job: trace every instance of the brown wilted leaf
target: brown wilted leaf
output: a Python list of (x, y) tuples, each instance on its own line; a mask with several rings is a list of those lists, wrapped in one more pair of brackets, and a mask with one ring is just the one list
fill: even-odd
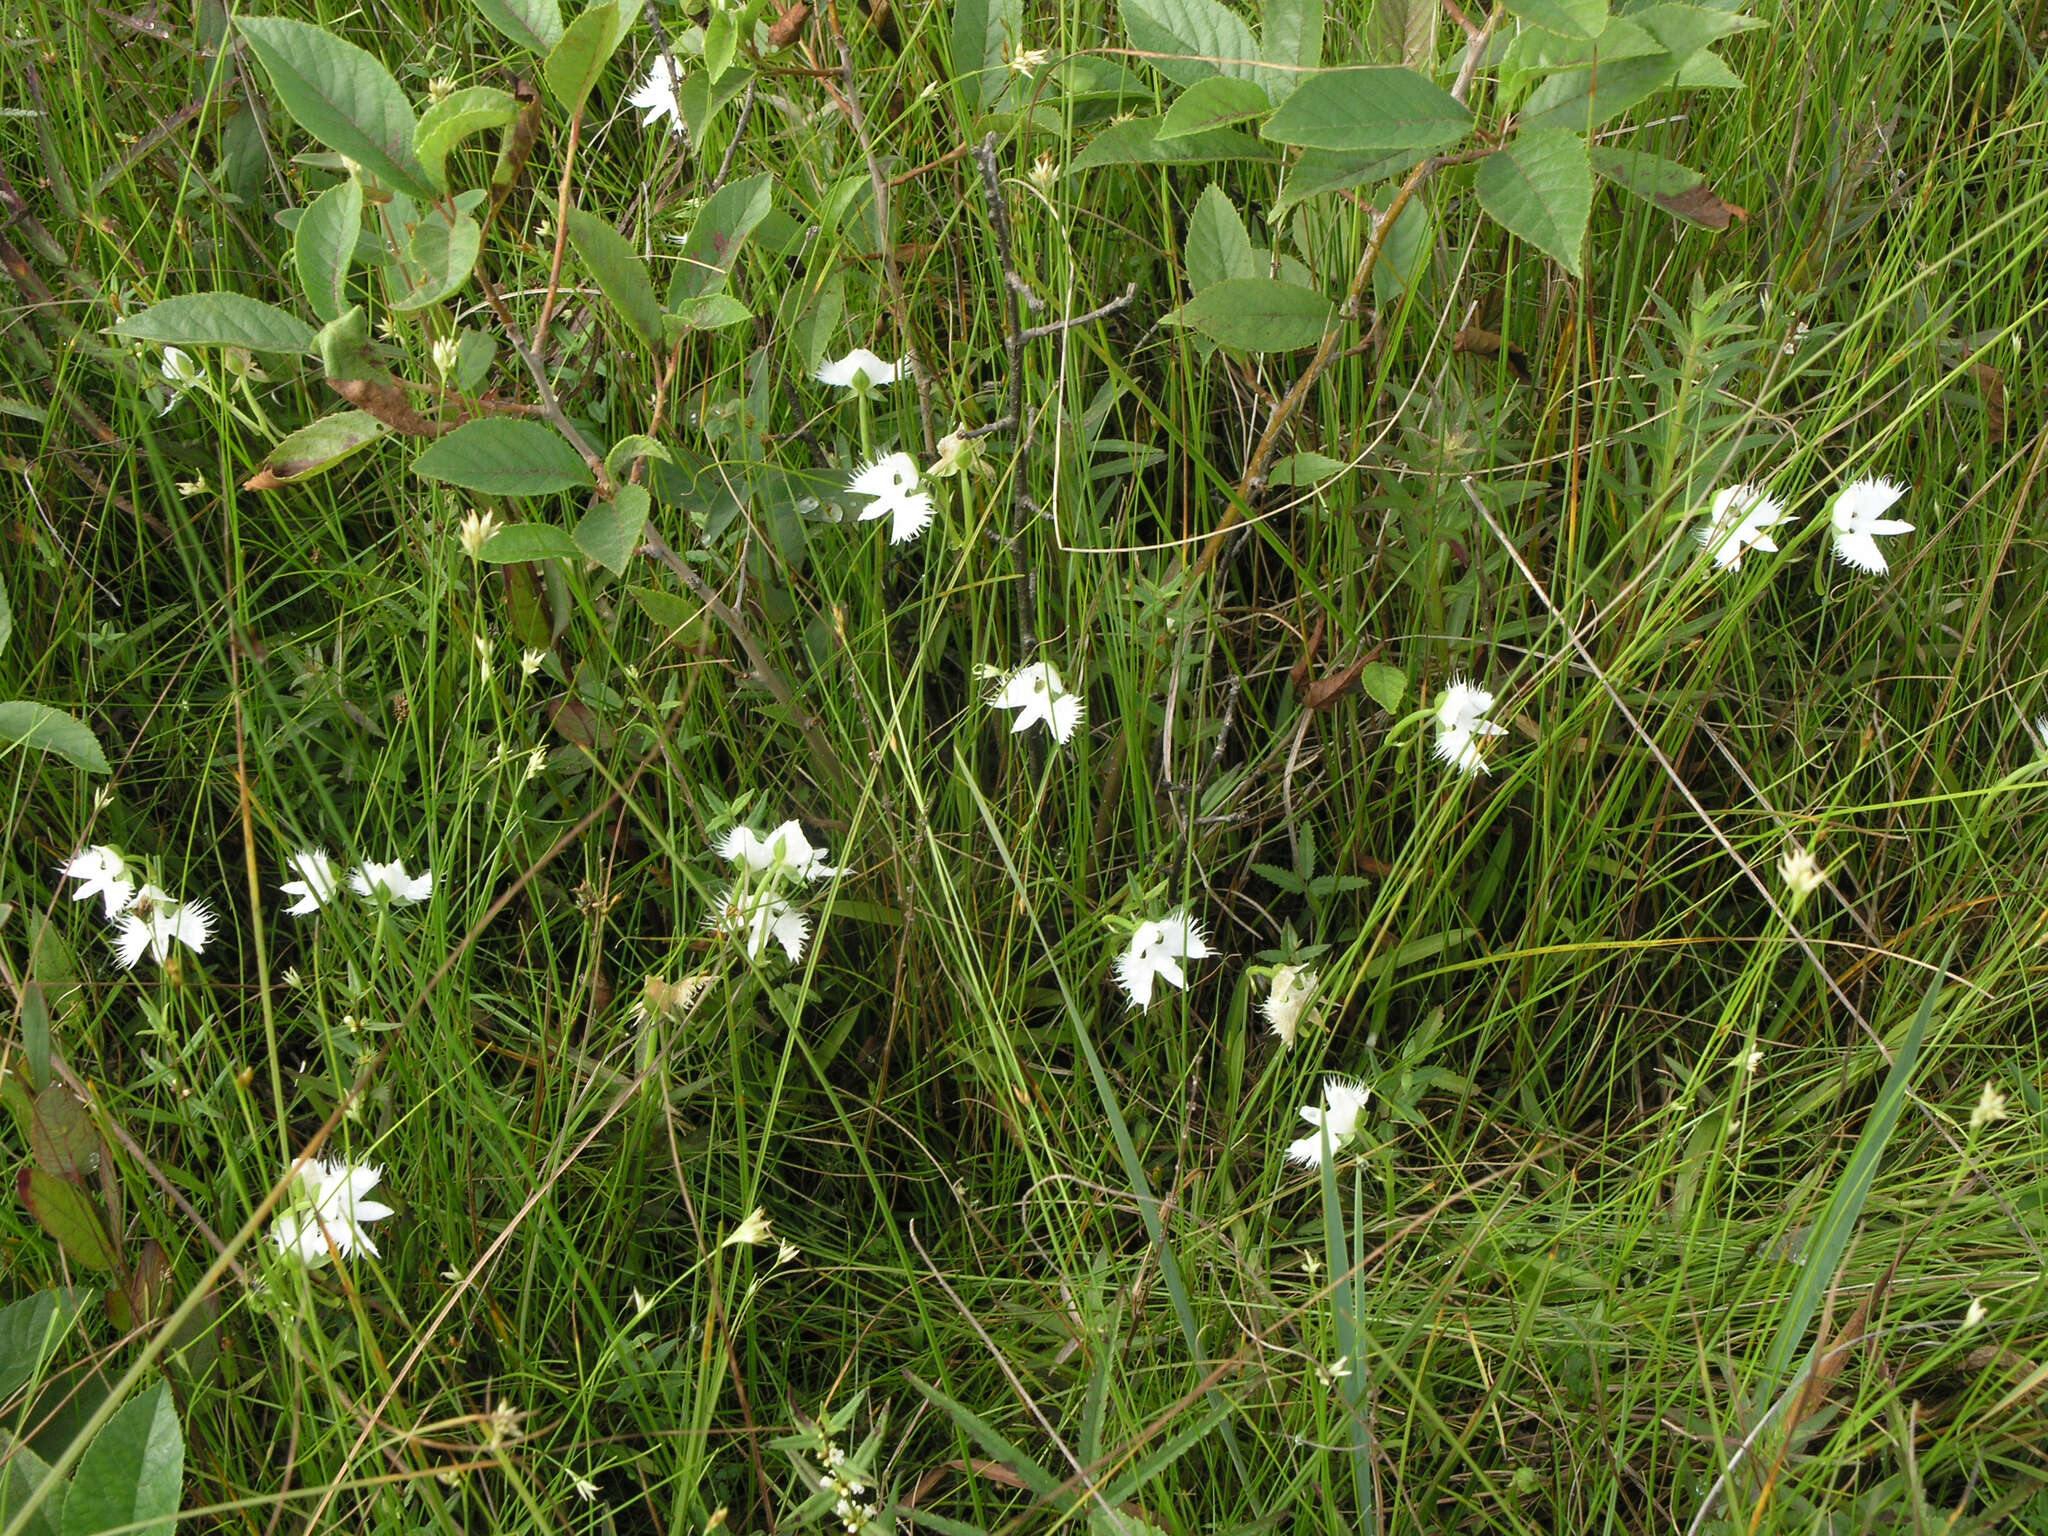
[(1654, 200), (1672, 214), (1688, 221), (1716, 231), (1725, 230), (1733, 218), (1747, 221), (1747, 210), (1721, 198), (1705, 181), (1681, 192), (1654, 194)]
[[(396, 384), (370, 379), (341, 380), (329, 378), (327, 384), (352, 405), (376, 418), (403, 435), (419, 437), (437, 437), (453, 429), (451, 424), (434, 421), (419, 414), (412, 406), (403, 388)], [(258, 486), (252, 484), (246, 488), (271, 489), (270, 485)]]
[(1369, 658), (1361, 657), (1341, 671), (1316, 680), (1304, 691), (1303, 706), (1311, 712), (1326, 710), (1333, 707), (1345, 695), (1358, 689), (1360, 675)]
[(601, 720), (589, 705), (576, 698), (565, 696), (550, 706), (550, 722), (555, 731), (571, 743), (593, 751), (605, 750), (613, 744), (614, 734), (611, 728)]
[(1297, 692), (1306, 692), (1309, 687), (1315, 658), (1324, 636), (1326, 620), (1324, 616), (1318, 615), (1315, 626), (1307, 640), (1301, 657), (1290, 670), (1290, 679)]
[(793, 44), (804, 28), (812, 13), (812, 6), (805, 0), (796, 0), (782, 10), (769, 29), (767, 41), (771, 51), (786, 48)]
[(1519, 381), (1525, 383), (1531, 381), (1526, 352), (1519, 345), (1505, 341), (1500, 333), (1484, 329), (1475, 325), (1469, 325), (1456, 334), (1453, 343), (1453, 351), (1479, 357), (1501, 357), (1505, 347), (1505, 360)]

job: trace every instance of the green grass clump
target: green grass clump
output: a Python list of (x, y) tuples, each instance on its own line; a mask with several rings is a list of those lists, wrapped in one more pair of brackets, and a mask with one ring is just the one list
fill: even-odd
[[(2048, 568), (2038, 529), (2048, 126), (2035, 18), (1991, 3), (1757, 8), (1718, 50), (1745, 90), (1659, 90), (1626, 115), (1627, 147), (1691, 165), (1733, 213), (1713, 232), (1597, 184), (1581, 278), (1482, 217), (1471, 163), (1433, 165), (1312, 386), (1284, 407), (1310, 352), (1230, 350), (1188, 323), (1190, 238), (1229, 210), (1266, 267), (1341, 295), (1407, 169), (1285, 208), (1278, 161), (1073, 166), (1118, 120), (1175, 99), (1107, 6), (1031, 7), (984, 73), (953, 68), (966, 7), (817, 13), (675, 137), (624, 102), (663, 49), (695, 59), (726, 12), (652, 7), (596, 90), (567, 183), (668, 284), (715, 188), (772, 176), (773, 203), (731, 273), (748, 319), (654, 345), (559, 233), (569, 142), (556, 112), (490, 223), (477, 281), (418, 311), (391, 310), (400, 266), (358, 265), (373, 358), (427, 418), (504, 406), (601, 446), (650, 432), (651, 543), (619, 561), (474, 559), (464, 518), (571, 526), (589, 494), (497, 499), (417, 476), (402, 431), (300, 484), (244, 489), (283, 434), (341, 405), (311, 361), (201, 350), (182, 393), (108, 328), (178, 294), (233, 290), (310, 318), (283, 225), (347, 172), (287, 117), (220, 7), (138, 13), (24, 0), (0, 44), (5, 638), (0, 689), (88, 723), (111, 772), (9, 747), (0, 900), (9, 1167), (70, 1167), (109, 1251), (59, 1241), (48, 1192), (0, 1203), (6, 1301), (79, 1286), (48, 1349), (6, 1386), (0, 1531), (24, 1530), (20, 1470), (62, 1458), (120, 1391), (166, 1381), (183, 1439), (186, 1529), (444, 1531), (879, 1529), (1235, 1532), (2047, 1530), (2042, 1074)], [(381, 58), (411, 100), (538, 74), (477, 7), (390, 0), (349, 10), (281, 4)], [(216, 914), (205, 950), (117, 968), (98, 908), (52, 871), (92, 844)], [(773, 884), (809, 925), (799, 961), (731, 941), (725, 833), (797, 821), (838, 875)], [(309, 1268), (271, 1240), (287, 1167), (317, 1138), (320, 1155), (382, 1169), (369, 1247)], [(428, 899), (282, 914), (289, 854), (432, 869)], [(842, 489), (862, 461), (899, 449), (929, 468), (954, 434), (931, 528), (898, 545)], [(1136, 1012), (1111, 973), (1136, 928), (1184, 906), (1214, 951)], [(1786, 503), (1778, 545), (1719, 573), (1694, 535), (1716, 490), (1747, 480)], [(1827, 507), (1843, 484), (1878, 475), (1908, 487), (1877, 576), (1833, 559)], [(1086, 700), (1066, 743), (989, 706), (997, 678), (1040, 660)], [(1320, 1174), (1285, 1158), (1330, 1074), (1371, 1088), (1355, 1133)], [(1482, 776), (1439, 760), (1430, 713), (1456, 678), (1494, 694)], [(867, 399), (810, 377), (854, 345), (922, 367)], [(1324, 59), (1372, 59), (1398, 6), (1330, 8)], [(1290, 1046), (1261, 1012), (1278, 967), (1319, 978)], [(1467, 44), (1449, 11), (1416, 20), (1448, 87)], [(450, 159), (478, 187), (495, 166), (482, 136)], [(1803, 895), (1780, 872), (1802, 849), (1827, 877)], [(973, 151), (992, 133), (1001, 221)]]

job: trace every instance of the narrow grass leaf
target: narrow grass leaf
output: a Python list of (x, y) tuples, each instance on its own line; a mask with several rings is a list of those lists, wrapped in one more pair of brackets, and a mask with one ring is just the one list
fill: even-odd
[(1416, 71), (1396, 66), (1368, 66), (1323, 71), (1305, 78), (1266, 124), (1262, 136), (1271, 142), (1357, 154), (1440, 149), (1459, 143), (1471, 129), (1471, 113), (1462, 103)]
[(1115, 1507), (1135, 1498), (1161, 1474), (1228, 1420), (1231, 1411), (1226, 1405), (1213, 1404), (1202, 1417), (1174, 1432), (1158, 1447), (1104, 1488), (1101, 1495), (1103, 1502)]
[(1063, 1511), (1073, 1503), (1072, 1495), (1062, 1492), (1062, 1480), (1040, 1464), (993, 1426), (962, 1404), (905, 1369), (904, 1378), (933, 1405), (941, 1409), (993, 1459), (1012, 1470), (1035, 1495)]
[(259, 57), (280, 100), (300, 126), (328, 148), (355, 161), (395, 189), (424, 199), (436, 193), (414, 153), (416, 119), (401, 88), (376, 57), (316, 26), (282, 17), (242, 17), (235, 23)]
[(1586, 142), (1576, 133), (1554, 128), (1525, 132), (1479, 164), (1474, 186), (1483, 209), (1503, 226), (1559, 263), (1574, 276), (1583, 275), (1582, 252), (1592, 205), (1592, 177)]
[(662, 344), (662, 309), (646, 266), (631, 242), (606, 220), (585, 210), (571, 210), (568, 222), (570, 241), (605, 295), (633, 333), (650, 348)]
[(1806, 1340), (1807, 1330), (1832, 1281), (1862, 1213), (1883, 1156), (1908, 1097), (1917, 1058), (1949, 965), (1946, 959), (1929, 986), (1893, 1062), (1851, 1156), (1806, 1244), (1804, 1258), (1763, 1366), (1771, 1391), (1783, 1384)]
[(533, 420), (493, 417), (467, 423), (429, 447), (412, 463), (413, 472), (423, 478), (493, 495), (534, 496), (592, 486), (595, 480), (587, 464), (567, 440), (551, 428)]
[(81, 1457), (64, 1507), (63, 1536), (93, 1536), (118, 1531), (123, 1536), (174, 1536), (181, 1499), (185, 1448), (168, 1383), (159, 1379), (154, 1387), (121, 1407), (103, 1427)]
[(109, 764), (93, 731), (76, 717), (47, 705), (27, 700), (0, 702), (0, 748), (10, 745), (30, 747), (54, 753), (88, 772), (102, 774), (109, 772)]
[(174, 296), (118, 322), (110, 329), (121, 338), (185, 347), (208, 346), (239, 346), (256, 352), (301, 353), (310, 350), (315, 332), (291, 313), (234, 292), (209, 292)]
[(363, 197), (360, 183), (352, 176), (321, 194), (305, 209), (294, 232), (294, 269), (311, 308), (324, 325), (336, 319), (349, 308), (346, 285), (362, 226)]

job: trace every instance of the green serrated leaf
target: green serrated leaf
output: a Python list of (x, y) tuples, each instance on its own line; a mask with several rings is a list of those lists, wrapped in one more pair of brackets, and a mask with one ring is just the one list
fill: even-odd
[(478, 558), (486, 563), (512, 565), (535, 561), (562, 559), (578, 560), (582, 553), (575, 539), (566, 531), (549, 524), (523, 523), (502, 528), (483, 544)]
[[(34, 1494), (50, 1477), (52, 1468), (23, 1441), (6, 1431), (0, 1431), (0, 1523), (11, 1523)], [(60, 1480), (36, 1508), (22, 1528), (23, 1536), (62, 1536), (63, 1509), (68, 1486)]]
[(1230, 126), (1267, 114), (1273, 106), (1263, 85), (1239, 78), (1217, 75), (1197, 82), (1181, 93), (1160, 120), (1156, 141), (1169, 141)]
[(1515, 234), (1554, 259), (1575, 276), (1582, 275), (1582, 251), (1592, 205), (1592, 173), (1586, 143), (1580, 136), (1560, 128), (1521, 132), (1507, 147), (1481, 160), (1475, 178), (1475, 190), (1485, 211)]
[(26, 699), (0, 703), (0, 746), (24, 746), (52, 752), (88, 772), (106, 774), (110, 768), (93, 730), (70, 714)]
[(1629, 19), (1649, 33), (1668, 53), (1682, 65), (1724, 37), (1765, 26), (1760, 18), (1712, 6), (1677, 3), (1661, 3), (1629, 11)]
[(494, 495), (533, 496), (593, 486), (595, 478), (579, 453), (558, 432), (536, 421), (492, 416), (465, 424), (427, 448), (412, 464), (413, 472), (424, 478)]
[(1220, 73), (1246, 79), (1259, 79), (1261, 52), (1247, 24), (1237, 14), (1213, 0), (1123, 0), (1119, 8), (1132, 48), (1153, 56), (1145, 60), (1163, 76), (1185, 87)]
[(1021, 0), (955, 0), (951, 19), (949, 46), (952, 79), (965, 97), (970, 110), (977, 115), (994, 109), (1010, 92), (1015, 76), (1008, 66), (1008, 56), (1023, 44), (1024, 20)]
[(1266, 124), (1262, 136), (1274, 142), (1355, 154), (1440, 149), (1459, 143), (1471, 129), (1471, 112), (1448, 93), (1416, 71), (1393, 65), (1325, 70), (1305, 78)]
[(1562, 36), (1589, 39), (1598, 38), (1608, 23), (1608, 0), (1505, 0), (1507, 11), (1529, 24)]
[(477, 221), (461, 211), (450, 216), (438, 207), (427, 211), (413, 234), (402, 270), (411, 283), (407, 292), (391, 301), (392, 310), (409, 313), (432, 305), (452, 296), (468, 282), (481, 250), (482, 230)]
[(1630, 193), (1688, 222), (1716, 231), (1726, 229), (1734, 217), (1746, 217), (1744, 210), (1720, 197), (1699, 172), (1654, 154), (1596, 146), (1591, 147), (1591, 161), (1594, 172)]
[(663, 316), (664, 330), (670, 337), (678, 337), (692, 332), (717, 329), (743, 322), (752, 318), (752, 312), (742, 303), (731, 295), (719, 293), (686, 300), (675, 312)]
[(1219, 282), (1235, 279), (1248, 280), (1263, 275), (1241, 215), (1221, 188), (1212, 182), (1204, 191), (1188, 221), (1184, 260), (1191, 288), (1197, 294)]
[(1346, 471), (1351, 467), (1347, 462), (1312, 451), (1305, 451), (1286, 456), (1274, 463), (1267, 476), (1268, 485), (1295, 486), (1313, 485)]
[(616, 575), (622, 575), (639, 546), (652, 501), (645, 485), (621, 484), (612, 500), (597, 502), (580, 520), (573, 533), (574, 545), (586, 556)]
[(235, 23), (263, 63), (277, 94), (294, 119), (320, 143), (358, 163), (392, 187), (416, 197), (430, 198), (436, 193), (414, 154), (416, 120), (402, 90), (376, 57), (316, 26), (284, 18), (243, 16)]
[(502, 128), (516, 119), (520, 106), (509, 93), (492, 87), (461, 88), (429, 106), (419, 119), (414, 138), (414, 153), (426, 175), (437, 187), (446, 188), (446, 159), (456, 146), (471, 135)]
[(80, 1458), (64, 1511), (63, 1536), (97, 1536), (117, 1530), (124, 1536), (174, 1536), (182, 1492), (184, 1444), (168, 1383), (160, 1380), (152, 1388), (122, 1406), (106, 1423)]
[(560, 42), (564, 31), (558, 0), (471, 0), (477, 11), (494, 27), (519, 46), (537, 54), (546, 55)]
[(281, 353), (306, 352), (315, 336), (312, 328), (288, 312), (237, 293), (224, 291), (175, 296), (120, 321), (111, 328), (114, 334), (127, 339), (182, 346), (238, 346), (254, 351)]
[(1276, 103), (1290, 94), (1303, 76), (1296, 71), (1316, 69), (1322, 64), (1325, 0), (1267, 0), (1262, 9), (1261, 52), (1267, 64), (1290, 67), (1267, 71), (1267, 82)]
[(1322, 294), (1277, 278), (1230, 279), (1207, 287), (1179, 311), (1181, 320), (1224, 346), (1255, 352), (1295, 350), (1317, 344), (1336, 319), (1336, 306)]
[(347, 280), (362, 228), (363, 195), (359, 181), (351, 177), (322, 193), (304, 211), (294, 232), (294, 263), (301, 287), (310, 305), (323, 324), (338, 318), (348, 307)]
[(627, 34), (639, 7), (608, 0), (588, 7), (569, 24), (545, 60), (542, 74), (550, 92), (570, 115), (579, 114), (610, 59)]
[(322, 417), (287, 436), (271, 449), (256, 474), (243, 484), (246, 490), (270, 490), (318, 476), (390, 432), (387, 424), (364, 411), (348, 410)]
[(667, 309), (680, 312), (687, 300), (721, 291), (746, 240), (771, 210), (774, 175), (763, 173), (722, 188), (707, 199), (685, 240), (667, 295)]
[(600, 288), (636, 336), (649, 347), (659, 346), (662, 339), (662, 310), (645, 264), (630, 242), (603, 218), (579, 208), (569, 214), (569, 234), (572, 245), (598, 282)]
[(100, 1272), (112, 1272), (118, 1268), (118, 1254), (97, 1204), (83, 1188), (39, 1167), (26, 1167), (17, 1176), (17, 1194), (36, 1221), (58, 1242), (71, 1261)]
[(1367, 61), (1431, 71), (1436, 58), (1436, 35), (1441, 8), (1430, 0), (1372, 0), (1370, 20), (1365, 35)]
[(1153, 117), (1112, 122), (1095, 136), (1066, 169), (1070, 175), (1101, 166), (1133, 164), (1198, 164), (1239, 160), (1268, 161), (1280, 159), (1280, 152), (1250, 135), (1233, 129), (1220, 129), (1169, 140), (1157, 138), (1163, 118)]
[(1627, 37), (1647, 38), (1647, 33), (1615, 16), (1603, 36), (1596, 61), (1584, 67), (1562, 69), (1549, 75), (1531, 92), (1520, 113), (1522, 133), (1556, 128), (1587, 132), (1679, 83), (1676, 62), (1652, 41), (1650, 52), (1615, 57), (1604, 45), (1621, 35), (1621, 46), (1632, 46)]

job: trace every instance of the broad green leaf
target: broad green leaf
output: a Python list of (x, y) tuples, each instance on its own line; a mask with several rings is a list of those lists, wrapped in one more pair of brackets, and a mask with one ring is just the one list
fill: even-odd
[[(52, 1468), (25, 1443), (5, 1430), (0, 1430), (0, 1524), (11, 1523), (35, 1492), (50, 1476)], [(68, 1486), (60, 1481), (40, 1503), (23, 1528), (23, 1536), (62, 1536), (63, 1509)]]
[(1320, 293), (1275, 278), (1228, 279), (1206, 288), (1180, 310), (1180, 320), (1225, 346), (1255, 352), (1294, 350), (1315, 345), (1336, 319), (1336, 306)]
[(1592, 204), (1592, 174), (1585, 140), (1561, 128), (1520, 132), (1507, 147), (1480, 161), (1474, 187), (1484, 210), (1515, 234), (1553, 258), (1575, 276), (1582, 275), (1582, 251)]
[(1367, 58), (1374, 63), (1429, 70), (1434, 68), (1439, 8), (1432, 0), (1372, 0), (1371, 16), (1365, 37)]
[(1436, 232), (1427, 197), (1417, 196), (1411, 199), (1384, 238), (1381, 255), (1373, 273), (1373, 286), (1376, 299), (1383, 304), (1392, 304), (1423, 280), (1429, 270), (1429, 259), (1436, 247)]
[(729, 294), (715, 293), (687, 300), (674, 312), (663, 316), (663, 327), (672, 339), (696, 331), (718, 329), (752, 319), (752, 312), (739, 300)]
[(582, 517), (573, 532), (573, 543), (583, 554), (616, 575), (622, 575), (640, 544), (651, 503), (650, 493), (644, 485), (620, 484), (612, 500), (598, 502)]
[(292, 433), (273, 447), (254, 476), (244, 482), (244, 490), (268, 491), (317, 476), (388, 433), (388, 425), (365, 411), (345, 410), (319, 419)]
[(659, 345), (662, 338), (662, 311), (645, 263), (629, 241), (604, 218), (578, 208), (569, 214), (569, 240), (609, 301), (640, 340), (650, 347)]
[(1278, 151), (1245, 133), (1225, 128), (1164, 141), (1157, 137), (1163, 118), (1153, 117), (1113, 122), (1103, 129), (1066, 168), (1069, 175), (1101, 166), (1131, 164), (1194, 164), (1241, 160), (1269, 161), (1281, 158)]
[(507, 496), (534, 496), (593, 486), (595, 478), (579, 453), (555, 430), (538, 422), (521, 418), (490, 417), (464, 424), (426, 449), (413, 463), (412, 470), (423, 478), (489, 494)]
[(1600, 176), (1684, 220), (1712, 230), (1725, 230), (1734, 217), (1746, 217), (1746, 211), (1720, 197), (1699, 173), (1670, 160), (1649, 153), (1593, 146), (1591, 150), (1592, 169)]
[(521, 523), (502, 528), (484, 543), (478, 557), (485, 562), (505, 565), (552, 559), (577, 560), (583, 555), (574, 538), (567, 532), (553, 525), (537, 523)]
[(30, 1131), (30, 1153), (38, 1167), (61, 1178), (81, 1183), (98, 1172), (104, 1146), (86, 1108), (65, 1084), (56, 1083), (42, 1090), (34, 1101)]
[(546, 55), (560, 42), (564, 30), (558, 0), (471, 0), (484, 19), (519, 46), (537, 54)]
[(0, 1311), (0, 1406), (4, 1406), (46, 1366), (58, 1340), (84, 1305), (88, 1294), (83, 1288), (42, 1290)]
[(496, 339), (484, 332), (466, 329), (459, 332), (456, 365), (450, 383), (464, 394), (474, 394), (487, 376), (494, 360), (497, 348)]
[(391, 300), (392, 310), (403, 312), (420, 310), (454, 295), (469, 281), (481, 249), (482, 229), (467, 213), (458, 212), (450, 219), (443, 209), (428, 209), (413, 234), (401, 270), (412, 284), (404, 294)]
[(374, 56), (316, 26), (284, 18), (243, 16), (236, 24), (261, 60), (280, 99), (296, 121), (324, 146), (353, 160), (396, 189), (424, 199), (436, 192), (414, 154), (416, 120), (400, 86)]
[(1410, 150), (1387, 155), (1374, 152), (1351, 154), (1312, 149), (1303, 151), (1287, 171), (1286, 177), (1269, 213), (1274, 218), (1308, 199), (1324, 194), (1399, 177), (1429, 157), (1430, 150)]
[(1360, 684), (1363, 691), (1390, 714), (1398, 714), (1406, 692), (1407, 676), (1401, 669), (1388, 664), (1375, 662), (1367, 664), (1360, 672)]
[(639, 7), (617, 0), (591, 5), (571, 22), (545, 60), (543, 74), (550, 93), (572, 116), (580, 112), (610, 59), (627, 34)]
[(1317, 484), (1349, 469), (1350, 463), (1311, 450), (1289, 455), (1274, 463), (1267, 475), (1268, 484), (1276, 486), (1304, 486)]
[(1132, 47), (1143, 53), (1159, 55), (1145, 61), (1167, 78), (1185, 87), (1220, 73), (1246, 79), (1260, 79), (1260, 49), (1245, 21), (1215, 0), (1123, 0), (1120, 9)]
[(338, 318), (348, 307), (347, 280), (362, 229), (362, 188), (353, 176), (323, 192), (305, 209), (294, 232), (294, 262), (300, 284), (313, 311), (324, 324)]
[(1325, 0), (1265, 0), (1261, 26), (1261, 55), (1267, 64), (1292, 67), (1267, 71), (1268, 85), (1277, 80), (1284, 82), (1274, 93), (1276, 100), (1285, 98), (1302, 77), (1293, 70), (1314, 70), (1322, 64)]
[(168, 1382), (162, 1381), (122, 1406), (103, 1426), (78, 1462), (64, 1511), (63, 1536), (96, 1536), (119, 1530), (123, 1536), (174, 1536), (181, 1500), (184, 1463), (184, 1443)]
[[(1519, 121), (1523, 132), (1559, 127), (1576, 132), (1588, 131), (1678, 84), (1676, 64), (1660, 47), (1652, 53), (1600, 58), (1592, 66), (1562, 70), (1549, 76), (1531, 92), (1522, 108)], [(1615, 34), (1623, 19), (1616, 17), (1603, 36)]]
[(972, 110), (978, 114), (992, 109), (1008, 93), (1013, 78), (1007, 59), (1022, 43), (1024, 29), (1022, 0), (954, 0), (949, 40), (952, 77)]
[(1226, 76), (1211, 76), (1184, 90), (1161, 118), (1157, 138), (1164, 142), (1228, 126), (1267, 114), (1273, 106), (1264, 87), (1252, 81)]
[(17, 1195), (40, 1225), (57, 1241), (71, 1261), (96, 1271), (111, 1272), (118, 1268), (118, 1254), (96, 1202), (82, 1187), (36, 1166), (28, 1166), (17, 1175)]
[(1682, 64), (1724, 37), (1766, 25), (1760, 18), (1708, 6), (1678, 3), (1662, 3), (1630, 11), (1629, 19), (1641, 27)]
[(238, 346), (254, 351), (281, 353), (307, 352), (315, 332), (293, 314), (237, 293), (225, 291), (175, 296), (118, 322), (111, 331), (122, 338), (182, 346)]
[(447, 185), (445, 163), (450, 152), (466, 137), (504, 127), (518, 117), (519, 105), (509, 93), (492, 87), (471, 87), (457, 90), (429, 106), (419, 119), (414, 140), (415, 155), (432, 184), (445, 189)]
[(1592, 39), (1600, 36), (1608, 21), (1608, 0), (1505, 0), (1508, 11), (1531, 25), (1562, 36)]
[(106, 774), (110, 768), (96, 737), (87, 725), (65, 712), (30, 700), (0, 702), (0, 746), (29, 746), (52, 752), (88, 772)]
[(721, 290), (743, 245), (772, 208), (773, 174), (765, 172), (724, 187), (707, 199), (683, 244), (681, 255), (667, 293), (667, 309), (680, 310), (686, 300)]
[(623, 480), (633, 463), (642, 458), (664, 463), (674, 463), (673, 458), (668, 449), (655, 438), (642, 434), (633, 434), (622, 438), (609, 449), (605, 458), (606, 475), (613, 480)]
[(1440, 149), (1460, 142), (1471, 128), (1471, 113), (1447, 92), (1413, 70), (1389, 65), (1323, 71), (1305, 78), (1264, 127), (1263, 137), (1275, 142), (1350, 153)]
[(1213, 183), (1206, 188), (1189, 219), (1184, 256), (1190, 287), (1198, 294), (1217, 283), (1233, 279), (1253, 279), (1262, 275), (1248, 232), (1239, 213), (1219, 187)]

